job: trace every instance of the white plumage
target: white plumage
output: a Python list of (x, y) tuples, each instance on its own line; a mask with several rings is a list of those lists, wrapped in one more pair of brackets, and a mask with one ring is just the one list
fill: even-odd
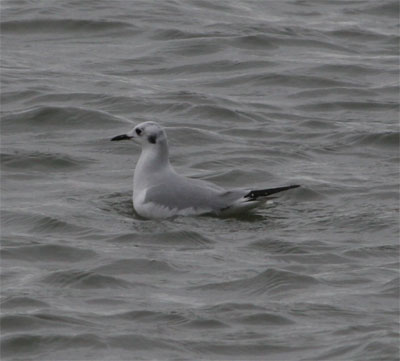
[(299, 186), (291, 186), (260, 190), (253, 190), (246, 188), (228, 190), (206, 181), (188, 178), (176, 173), (169, 161), (169, 153), (167, 137), (163, 128), (155, 122), (146, 122), (138, 125), (129, 132), (112, 138), (113, 141), (129, 139), (138, 140), (142, 146), (142, 151), (134, 172), (133, 191), (133, 204), (136, 211), (140, 216), (147, 218), (168, 218), (174, 216), (200, 215), (209, 213), (217, 215), (232, 214), (251, 209), (265, 202), (271, 194)]

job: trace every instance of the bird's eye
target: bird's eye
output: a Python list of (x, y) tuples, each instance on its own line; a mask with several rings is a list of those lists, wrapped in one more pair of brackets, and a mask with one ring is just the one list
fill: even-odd
[(142, 132), (143, 131), (139, 128), (138, 128), (134, 131), (136, 131), (136, 134), (140, 136)]

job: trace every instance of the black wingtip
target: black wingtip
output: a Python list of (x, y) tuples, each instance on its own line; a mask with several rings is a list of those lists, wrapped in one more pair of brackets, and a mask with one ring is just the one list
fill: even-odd
[(279, 192), (285, 191), (291, 189), (300, 187), (300, 185), (289, 185), (291, 186), (286, 186), (274, 188), (258, 190), (253, 190), (248, 193), (244, 197), (249, 199), (250, 200), (254, 200), (258, 198), (259, 197), (266, 197)]

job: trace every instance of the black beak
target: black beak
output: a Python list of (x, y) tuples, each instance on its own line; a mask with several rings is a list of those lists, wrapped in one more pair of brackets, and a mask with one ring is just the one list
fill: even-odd
[(115, 141), (126, 140), (133, 138), (125, 134), (121, 134), (123, 135), (119, 135), (112, 138), (111, 141)]

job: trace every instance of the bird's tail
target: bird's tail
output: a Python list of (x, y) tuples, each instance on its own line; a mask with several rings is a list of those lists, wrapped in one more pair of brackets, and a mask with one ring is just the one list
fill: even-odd
[(267, 197), (273, 194), (284, 191), (294, 188), (300, 187), (300, 185), (289, 185), (291, 186), (286, 186), (274, 188), (257, 190), (253, 190), (244, 196), (245, 199), (246, 197), (246, 201), (253, 201), (260, 197)]

